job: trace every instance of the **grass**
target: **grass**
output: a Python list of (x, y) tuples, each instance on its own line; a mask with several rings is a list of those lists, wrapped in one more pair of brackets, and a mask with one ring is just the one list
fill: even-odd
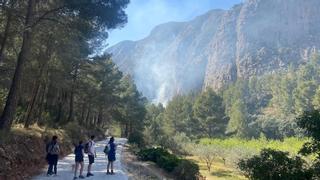
[(261, 137), (263, 138), (247, 140), (247, 139), (236, 138), (220, 139), (210, 139), (206, 138), (200, 140), (200, 144), (207, 145), (212, 145), (212, 147), (219, 147), (224, 149), (224, 150), (236, 148), (247, 149), (257, 153), (261, 151), (264, 148), (269, 148), (277, 150), (289, 152), (292, 155), (296, 155), (302, 147), (304, 143), (308, 141), (308, 139), (306, 138), (295, 138), (297, 137), (286, 138), (282, 141), (278, 140), (269, 140), (265, 138)]
[[(195, 160), (200, 167), (200, 173), (208, 179), (220, 180), (239, 180), (246, 179), (237, 168), (237, 164), (240, 159), (244, 159), (249, 158), (259, 153), (262, 149), (267, 148), (289, 152), (293, 156), (297, 155), (299, 151), (302, 147), (304, 143), (309, 140), (305, 138), (286, 138), (282, 140), (269, 140), (263, 137), (258, 139), (244, 139), (238, 138), (216, 139), (211, 139), (207, 138), (199, 140), (199, 144), (203, 145), (208, 146), (214, 150), (215, 154), (215, 160), (212, 165), (212, 169), (211, 172), (208, 172), (206, 165), (195, 155), (188, 157), (189, 158)], [(305, 160), (309, 160), (313, 157), (309, 157)], [(223, 163), (223, 157), (226, 160)]]
[(200, 168), (200, 172), (202, 176), (205, 176), (207, 180), (242, 180), (246, 179), (238, 170), (233, 167), (226, 165), (221, 160), (217, 159), (216, 159), (212, 166), (212, 168), (211, 172), (208, 171), (205, 163), (199, 160), (199, 158), (195, 156), (191, 156), (187, 158), (193, 160), (198, 164)]

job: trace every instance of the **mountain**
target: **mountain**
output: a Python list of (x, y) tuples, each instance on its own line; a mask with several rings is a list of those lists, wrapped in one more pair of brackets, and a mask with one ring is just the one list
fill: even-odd
[(213, 10), (188, 22), (172, 22), (160, 25), (154, 28), (147, 38), (137, 41), (124, 41), (108, 49), (107, 52), (113, 54), (113, 59), (122, 71), (131, 74), (134, 78), (140, 91), (147, 97), (157, 102), (165, 102), (174, 95), (194, 90), (199, 90), (210, 87), (216, 90), (231, 82), (235, 81), (240, 78), (248, 78), (254, 75), (260, 75), (285, 69), (291, 64), (296, 65), (304, 62), (320, 48), (320, 19), (318, 15), (320, 11), (320, 0), (248, 0), (243, 3), (235, 6), (229, 10)]

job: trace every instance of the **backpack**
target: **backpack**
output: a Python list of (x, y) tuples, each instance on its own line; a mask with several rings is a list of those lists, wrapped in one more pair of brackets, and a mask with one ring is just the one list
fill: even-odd
[(103, 151), (105, 154), (106, 155), (108, 155), (109, 151), (110, 150), (108, 145), (106, 145)]
[(51, 143), (48, 147), (47, 149), (47, 153), (50, 154), (59, 154), (60, 150), (59, 151), (59, 147), (57, 143), (55, 144)]
[(84, 153), (88, 154), (89, 152), (90, 145), (90, 141), (86, 143), (84, 147)]

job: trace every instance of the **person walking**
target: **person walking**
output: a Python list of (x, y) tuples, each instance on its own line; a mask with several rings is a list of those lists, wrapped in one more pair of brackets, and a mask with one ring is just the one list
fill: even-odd
[[(114, 137), (111, 137), (107, 145), (108, 147), (108, 158), (107, 171), (107, 175), (111, 174), (112, 175), (114, 174), (113, 163), (116, 159), (116, 144), (114, 142)], [(111, 166), (111, 173), (109, 170)]]
[(85, 177), (81, 174), (83, 174), (84, 162), (84, 151), (83, 142), (81, 141), (79, 141), (79, 143), (75, 148), (74, 152), (75, 156), (75, 167), (74, 176), (74, 180), (77, 179), (77, 174), (78, 168), (80, 165), (80, 170), (79, 179), (84, 179)]
[(48, 167), (47, 176), (56, 175), (57, 175), (57, 166), (60, 150), (58, 142), (58, 138), (57, 136), (53, 136), (51, 142), (47, 144), (46, 149), (47, 154), (47, 158), (46, 158), (48, 162), (49, 166)]
[(88, 155), (89, 163), (88, 168), (87, 177), (93, 176), (92, 172), (91, 174), (92, 167), (92, 163), (93, 165), (96, 156), (95, 143), (94, 141), (95, 137), (96, 136), (92, 135), (89, 141), (86, 146), (88, 146)]

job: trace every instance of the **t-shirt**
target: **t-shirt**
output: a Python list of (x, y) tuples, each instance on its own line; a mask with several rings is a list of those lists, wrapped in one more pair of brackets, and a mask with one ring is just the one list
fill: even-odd
[(87, 143), (89, 143), (88, 155), (90, 155), (94, 156), (95, 154), (95, 142), (92, 140), (91, 140)]
[(79, 145), (75, 148), (74, 152), (75, 156), (79, 157), (83, 157), (83, 151), (84, 147), (81, 145)]

